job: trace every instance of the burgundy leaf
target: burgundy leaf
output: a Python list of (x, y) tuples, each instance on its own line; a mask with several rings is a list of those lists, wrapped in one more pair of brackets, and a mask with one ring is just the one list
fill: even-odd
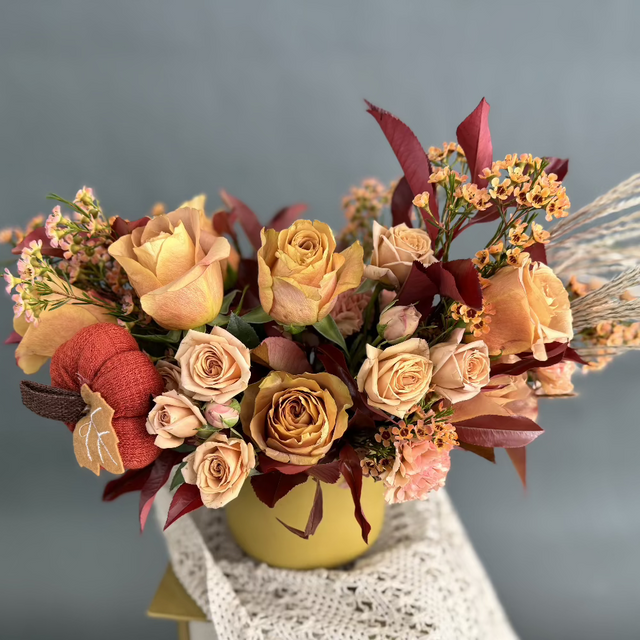
[(496, 461), (494, 448), (489, 447), (485, 447), (471, 444), (463, 442), (459, 442), (460, 448), (473, 453), (495, 464)]
[(166, 530), (172, 524), (181, 517), (203, 506), (200, 492), (197, 486), (185, 483), (180, 486), (175, 493), (169, 508), (167, 519), (163, 529)]
[(439, 293), (438, 287), (433, 281), (428, 274), (425, 266), (415, 260), (410, 272), (398, 296), (398, 303), (403, 306), (414, 305), (424, 318), (427, 316), (431, 310), (435, 296)]
[(571, 347), (567, 346), (565, 350), (563, 360), (572, 361), (579, 364), (585, 365), (589, 364)]
[(234, 228), (236, 217), (225, 210), (216, 211), (213, 216), (212, 222), (215, 232), (221, 236), (227, 235), (237, 242), (237, 236)]
[(231, 209), (231, 215), (236, 216), (250, 243), (256, 251), (261, 247), (261, 241), (260, 234), (262, 226), (256, 215), (246, 204), (222, 190), (220, 195), (225, 205)]
[(412, 228), (411, 213), (413, 206), (413, 193), (404, 175), (398, 183), (393, 193), (391, 201), (391, 208), (392, 220), (394, 227), (403, 223)]
[(537, 242), (526, 248), (526, 250), (530, 255), (532, 260), (543, 263), (543, 264), (547, 264), (547, 258), (545, 245)]
[(245, 295), (244, 304), (244, 308), (249, 309), (256, 307), (260, 304), (259, 296), (258, 277), (258, 264), (256, 259), (241, 258), (238, 270), (237, 288), (242, 289), (246, 286), (249, 287)]
[(293, 341), (283, 337), (267, 337), (259, 346), (252, 350), (251, 355), (252, 360), (277, 371), (285, 371), (294, 375), (311, 371), (311, 366), (304, 351)]
[(104, 489), (102, 499), (104, 501), (112, 501), (122, 495), (127, 493), (141, 490), (149, 477), (154, 463), (151, 464), (141, 469), (132, 470), (128, 470), (123, 474), (115, 479), (107, 483)]
[(450, 273), (453, 277), (453, 282), (448, 278), (441, 279), (440, 294), (461, 302), (470, 307), (478, 310), (482, 308), (483, 300), (482, 291), (477, 271), (470, 259), (462, 259), (460, 260), (455, 260), (444, 263), (435, 263), (428, 268), (434, 267), (434, 272), (437, 271), (436, 265), (440, 264), (443, 270), (442, 275), (446, 272)]
[(354, 514), (357, 521), (361, 528), (363, 540), (368, 544), (368, 539), (371, 528), (362, 510), (361, 500), (362, 488), (362, 469), (358, 455), (350, 444), (345, 443), (340, 452), (341, 472), (345, 480), (351, 491), (355, 509)]
[[(491, 371), (491, 376), (502, 375), (519, 375), (535, 368), (544, 368), (555, 365), (562, 361), (565, 357), (566, 352), (569, 347), (566, 343), (554, 343), (546, 344), (547, 361), (536, 360), (531, 352), (524, 352), (516, 355), (520, 359), (513, 363), (499, 363), (492, 366)], [(571, 349), (571, 358), (566, 358), (569, 359), (580, 358), (580, 356)]]
[(288, 525), (278, 518), (278, 521), (291, 532), (300, 537), (306, 540), (315, 533), (323, 517), (323, 507), (322, 492), (320, 482), (316, 480), (316, 489), (310, 513), (304, 531), (298, 529)]
[(25, 236), (25, 238), (12, 249), (12, 254), (16, 255), (20, 255), (23, 249), (29, 245), (33, 241), (42, 241), (42, 246), (41, 253), (46, 256), (53, 257), (62, 258), (64, 254), (63, 250), (58, 248), (53, 248), (47, 235), (44, 227), (38, 227)]
[(328, 484), (335, 484), (340, 477), (341, 464), (340, 460), (335, 460), (329, 463), (323, 463), (314, 465), (309, 468), (306, 473), (308, 475)]
[(481, 415), (463, 421), (454, 423), (459, 440), (468, 444), (491, 448), (492, 447), (510, 448), (526, 446), (541, 434), (544, 430), (533, 421), (523, 416), (509, 415)]
[(251, 476), (250, 481), (254, 491), (259, 500), (266, 504), (269, 508), (273, 508), (277, 502), (285, 496), (295, 487), (308, 481), (308, 476), (303, 473), (298, 473), (294, 475), (286, 475), (277, 471), (273, 471), (265, 474)]
[(381, 128), (400, 164), (408, 184), (414, 196), (425, 192), (429, 193), (429, 207), (431, 216), (423, 212), (423, 217), (427, 225), (427, 229), (433, 241), (437, 235), (438, 229), (434, 221), (439, 223), (439, 215), (435, 189), (433, 184), (428, 182), (432, 170), (428, 158), (418, 139), (408, 126), (392, 114), (365, 101), (368, 106), (367, 110), (376, 120)]
[(286, 207), (277, 212), (271, 220), (266, 226), (267, 228), (271, 228), (277, 231), (280, 231), (287, 228), (301, 216), (308, 208), (306, 204), (299, 203), (288, 207)]
[(3, 343), (7, 345), (12, 344), (17, 344), (21, 342), (22, 338), (22, 336), (18, 333), (16, 331), (12, 331), (11, 333)]
[(506, 450), (509, 457), (520, 478), (524, 488), (526, 489), (526, 446), (521, 447), (507, 448)]
[(143, 531), (149, 514), (157, 492), (162, 488), (169, 478), (173, 467), (181, 461), (185, 455), (172, 450), (165, 450), (153, 464), (147, 480), (141, 490), (139, 512), (141, 531)]
[(554, 157), (546, 157), (549, 163), (545, 169), (545, 172), (548, 174), (552, 173), (557, 174), (558, 180), (562, 181), (566, 176), (568, 172), (569, 166), (569, 159), (562, 159)]
[(280, 462), (272, 459), (263, 454), (259, 454), (259, 468), (262, 473), (270, 473), (268, 472), (278, 471), (286, 475), (293, 475), (305, 472), (312, 466), (310, 465), (296, 465), (289, 463)]
[(113, 237), (117, 239), (123, 236), (131, 234), (134, 229), (140, 227), (145, 226), (151, 220), (146, 216), (134, 221), (129, 221), (117, 216), (111, 224)]
[(458, 142), (463, 149), (465, 153), (471, 176), (471, 181), (481, 187), (487, 186), (487, 180), (478, 176), (484, 168), (491, 167), (493, 154), (491, 136), (488, 121), (490, 107), (484, 97), (476, 108), (458, 127), (456, 132)]

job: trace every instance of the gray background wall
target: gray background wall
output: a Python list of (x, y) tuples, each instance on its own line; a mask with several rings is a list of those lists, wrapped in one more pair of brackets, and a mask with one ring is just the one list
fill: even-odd
[[(496, 156), (515, 151), (571, 157), (568, 189), (575, 207), (586, 203), (640, 168), (639, 4), (632, 2), (448, 2), (352, 0), (348, 2), (110, 0), (106, 2), (43, 0), (1, 0), (0, 5), (0, 214), (3, 226), (51, 209), (44, 197), (50, 190), (71, 197), (82, 184), (93, 185), (107, 210), (138, 218), (157, 200), (173, 205), (204, 190), (212, 196), (223, 187), (249, 203), (265, 218), (282, 205), (302, 200), (310, 203), (313, 216), (340, 225), (339, 201), (350, 185), (371, 174), (389, 181), (400, 173), (394, 157), (361, 100), (365, 97), (402, 117), (427, 145), (453, 139), (456, 126), (485, 95), (492, 106), (491, 123)], [(577, 379), (581, 400), (547, 401), (541, 408), (541, 421), (548, 432), (530, 448), (530, 488), (525, 497), (504, 455), (495, 467), (463, 452), (456, 454), (449, 489), (517, 630), (525, 640), (637, 639), (640, 635), (640, 576), (639, 433), (638, 357), (629, 354), (605, 373)], [(20, 405), (17, 385), (22, 376), (12, 362), (12, 347), (4, 347), (1, 386), (0, 636), (8, 638), (174, 638), (172, 624), (144, 619), (143, 613), (164, 570), (166, 557), (161, 536), (153, 527), (141, 537), (137, 531), (135, 497), (104, 505), (99, 501), (103, 482), (75, 465), (68, 432), (62, 426), (36, 418)], [(10, 332), (9, 300), (0, 316), (0, 336)], [(477, 240), (468, 238), (461, 251), (470, 251)]]

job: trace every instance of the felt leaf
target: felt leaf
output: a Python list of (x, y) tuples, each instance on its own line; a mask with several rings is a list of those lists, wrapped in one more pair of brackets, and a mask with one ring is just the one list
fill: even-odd
[(506, 450), (509, 457), (520, 478), (524, 488), (526, 489), (526, 446), (521, 447), (507, 448)]
[(568, 172), (569, 168), (569, 160), (555, 157), (547, 157), (546, 159), (549, 163), (544, 170), (548, 175), (552, 173), (557, 174), (558, 180), (562, 181), (566, 176)]
[(339, 330), (334, 318), (329, 314), (321, 320), (313, 325), (316, 330), (324, 337), (337, 344), (346, 352), (347, 348), (345, 340)]
[(280, 231), (287, 228), (301, 216), (308, 208), (306, 204), (300, 203), (287, 207), (286, 207), (278, 211), (266, 226), (266, 228), (271, 228), (277, 231)]
[(491, 136), (488, 121), (490, 106), (483, 97), (476, 109), (458, 126), (456, 133), (458, 142), (463, 149), (465, 153), (471, 176), (471, 181), (481, 187), (485, 187), (488, 180), (478, 177), (483, 169), (491, 166), (493, 155)]
[(141, 490), (147, 481), (155, 462), (141, 469), (128, 470), (122, 475), (115, 479), (108, 482), (104, 489), (102, 499), (104, 501), (112, 501), (124, 494)]
[(261, 246), (261, 241), (260, 234), (262, 227), (256, 215), (246, 204), (223, 190), (219, 193), (225, 205), (231, 209), (231, 214), (235, 215), (253, 248), (257, 251)]
[(163, 529), (165, 530), (181, 517), (203, 506), (203, 504), (198, 486), (185, 483), (179, 487), (174, 495), (170, 505), (166, 522)]
[(315, 533), (323, 517), (323, 509), (322, 492), (320, 482), (316, 480), (316, 489), (310, 513), (304, 531), (300, 530), (288, 525), (278, 518), (278, 521), (291, 532), (300, 537), (306, 540)]
[(149, 475), (141, 491), (139, 507), (139, 516), (141, 531), (143, 531), (157, 492), (166, 484), (170, 476), (173, 467), (183, 459), (184, 455), (174, 450), (166, 450), (158, 457), (151, 467)]
[(228, 321), (227, 329), (230, 333), (241, 341), (244, 345), (250, 349), (256, 348), (260, 342), (258, 335), (248, 322), (234, 313), (232, 313)]
[(339, 458), (341, 463), (341, 472), (351, 492), (354, 504), (354, 514), (357, 521), (361, 528), (362, 536), (363, 540), (368, 544), (368, 539), (371, 528), (363, 512), (361, 503), (362, 487), (362, 469), (358, 455), (350, 444), (346, 443), (341, 449)]
[(303, 473), (297, 473), (294, 475), (287, 475), (278, 471), (274, 471), (258, 475), (254, 475), (249, 478), (253, 489), (258, 499), (272, 509), (277, 502), (291, 491), (294, 487), (304, 483), (308, 480), (308, 476)]
[(425, 192), (429, 193), (429, 204), (430, 214), (421, 211), (425, 220), (430, 237), (434, 240), (438, 232), (439, 215), (435, 189), (433, 184), (428, 182), (432, 172), (430, 163), (426, 154), (417, 138), (410, 128), (392, 114), (365, 101), (368, 107), (367, 111), (375, 118), (381, 128), (400, 164), (408, 184), (414, 196)]
[(99, 477), (101, 468), (115, 474), (121, 474), (125, 471), (117, 444), (119, 440), (112, 424), (114, 411), (106, 402), (99, 393), (94, 393), (86, 384), (81, 387), (81, 396), (89, 408), (88, 414), (78, 421), (73, 432), (73, 442), (74, 452), (79, 465), (89, 469)]
[(274, 320), (264, 310), (260, 305), (245, 314), (240, 317), (245, 321), (250, 324), (265, 324)]
[(543, 433), (543, 429), (533, 421), (523, 416), (511, 415), (481, 415), (463, 421), (454, 423), (459, 440), (468, 444), (491, 448), (492, 447), (510, 448), (526, 446)]
[(403, 176), (397, 184), (392, 196), (390, 209), (391, 207), (392, 221), (394, 226), (404, 223), (409, 227), (412, 227), (411, 216), (413, 205), (413, 194), (406, 178)]
[(252, 360), (275, 371), (285, 371), (291, 374), (298, 374), (311, 372), (311, 367), (306, 355), (299, 345), (283, 337), (269, 337), (261, 342), (259, 346), (252, 350), (251, 355)]
[(495, 464), (496, 460), (495, 456), (495, 452), (493, 448), (474, 445), (464, 442), (459, 443), (460, 448), (473, 453)]
[(312, 466), (306, 471), (307, 475), (329, 484), (334, 484), (339, 480), (341, 473), (341, 464), (340, 460), (335, 460), (328, 463), (321, 463)]

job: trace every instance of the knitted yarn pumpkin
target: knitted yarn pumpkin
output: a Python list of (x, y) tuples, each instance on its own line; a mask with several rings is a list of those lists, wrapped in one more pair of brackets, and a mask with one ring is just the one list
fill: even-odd
[[(164, 389), (163, 380), (147, 355), (141, 352), (136, 341), (127, 330), (114, 324), (98, 323), (83, 329), (56, 350), (51, 362), (52, 386), (79, 392), (84, 383), (94, 392), (99, 392), (114, 412), (112, 424), (119, 440), (118, 447), (124, 467), (128, 469), (137, 469), (145, 467), (157, 458), (162, 450), (154, 445), (155, 437), (147, 432), (145, 423), (152, 404), (152, 397), (162, 393)], [(66, 424), (72, 432), (76, 424)]]

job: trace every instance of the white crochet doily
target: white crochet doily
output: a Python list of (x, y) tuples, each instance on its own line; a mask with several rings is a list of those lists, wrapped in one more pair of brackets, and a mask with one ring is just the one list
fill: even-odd
[[(229, 533), (223, 511), (202, 509), (180, 519), (165, 532), (172, 565), (179, 580), (213, 623), (219, 640), (517, 640), (483, 568), (471, 545), (446, 493), (441, 491), (432, 494), (428, 500), (389, 507), (381, 536), (366, 555), (342, 569), (303, 571), (275, 569), (250, 559), (237, 546)], [(169, 495), (165, 487), (156, 499), (158, 515), (162, 520), (168, 507)]]

